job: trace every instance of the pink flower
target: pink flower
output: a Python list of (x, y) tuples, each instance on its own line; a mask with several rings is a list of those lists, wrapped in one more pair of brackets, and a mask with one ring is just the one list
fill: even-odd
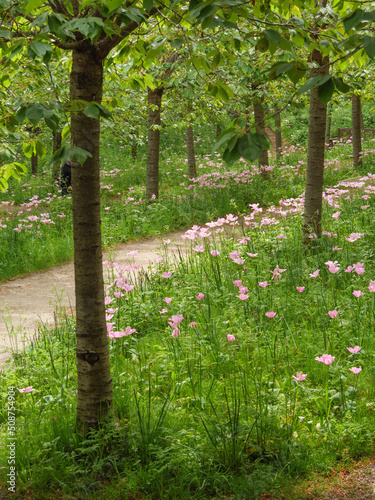
[(375, 292), (375, 284), (370, 284), (368, 287), (368, 288), (370, 292)]
[(249, 295), (242, 293), (241, 293), (238, 295), (236, 296), (242, 300), (247, 300), (249, 297)]
[(348, 370), (352, 371), (354, 374), (358, 374), (362, 371), (362, 367), (353, 367)]
[(168, 309), (166, 308), (164, 308), (160, 311), (159, 312), (160, 316), (162, 314), (164, 314), (168, 312)]
[(355, 290), (352, 292), (354, 296), (358, 298), (359, 297), (362, 295), (362, 291), (360, 290)]
[(298, 382), (303, 381), (306, 379), (307, 375), (308, 374), (304, 374), (301, 372), (297, 372), (295, 377), (293, 374), (292, 378), (296, 381)]
[(25, 388), (17, 388), (20, 393), (29, 393), (35, 391), (35, 389), (31, 386), (29, 386)]
[(335, 310), (331, 310), (333, 311), (328, 311), (328, 315), (333, 319), (337, 317), (339, 311)]
[(331, 365), (333, 362), (335, 358), (334, 356), (326, 354), (324, 354), (320, 357), (321, 358), (317, 357), (314, 359), (325, 364), (326, 365)]
[(166, 296), (163, 300), (168, 304), (172, 302), (172, 298), (167, 297)]
[(238, 287), (240, 287), (242, 284), (242, 280), (236, 280), (232, 282), (234, 283), (234, 285)]
[(204, 252), (204, 247), (202, 246), (197, 246), (192, 249), (196, 252), (202, 252), (200, 253)]
[(239, 287), (239, 292), (243, 294), (247, 293), (248, 291), (248, 287), (242, 286)]
[(119, 338), (129, 335), (130, 335), (135, 332), (136, 332), (136, 329), (133, 329), (129, 326), (127, 326), (125, 330), (115, 331), (116, 332), (111, 331), (109, 335), (110, 339)]
[(268, 283), (267, 281), (264, 282), (260, 282), (258, 283), (260, 287), (264, 288), (270, 285)]
[(305, 290), (305, 287), (296, 287), (296, 290), (301, 293)]
[(172, 317), (170, 319), (172, 320), (167, 323), (171, 326), (171, 327), (175, 329), (176, 328), (178, 324), (182, 322), (184, 318), (182, 314), (177, 314), (179, 315), (172, 315)]
[(200, 294), (196, 295), (196, 297), (198, 300), (202, 300), (204, 298), (204, 294), (202, 293), (198, 293)]
[(355, 346), (353, 347), (347, 347), (348, 351), (353, 354), (355, 354), (359, 352), (359, 351), (363, 348), (359, 346)]
[(172, 272), (164, 272), (162, 275), (163, 278), (170, 278), (172, 276)]
[(246, 252), (247, 255), (251, 257), (257, 257), (258, 253), (252, 253)]
[(136, 250), (134, 250), (129, 252), (128, 251), (127, 255), (134, 256), (139, 252)]
[(210, 252), (212, 256), (216, 257), (216, 256), (220, 255), (220, 252), (216, 250), (211, 250)]
[(341, 268), (337, 265), (338, 266), (333, 265), (328, 267), (329, 272), (333, 274), (339, 271), (340, 269)]
[(174, 328), (172, 332), (172, 337), (175, 338), (179, 337), (181, 332), (180, 331), (178, 328)]
[(134, 285), (130, 285), (126, 284), (121, 288), (127, 292), (131, 291), (132, 289), (133, 291)]
[(365, 272), (364, 265), (363, 263), (356, 263), (358, 264), (353, 264), (353, 268), (354, 268), (356, 273), (359, 275), (363, 274)]
[(282, 278), (282, 273), (286, 271), (286, 269), (280, 269), (278, 265), (277, 264), (275, 268), (273, 271), (269, 271), (272, 273), (272, 277), (271, 279), (275, 280), (273, 281), (277, 281)]
[(340, 215), (340, 211), (333, 213), (332, 216), (333, 218), (338, 219), (338, 218)]
[(227, 336), (227, 340), (230, 342), (234, 342), (235, 340), (235, 336), (231, 334), (228, 334)]
[(197, 325), (197, 323), (195, 322), (191, 322), (188, 324), (192, 327), (196, 327)]
[(265, 315), (269, 318), (273, 318), (276, 314), (277, 313), (272, 311), (270, 312), (266, 312)]
[(113, 300), (112, 298), (107, 296), (106, 298), (105, 296), (105, 305), (109, 305)]
[(119, 298), (123, 297), (123, 293), (121, 292), (114, 292), (114, 296), (117, 298)]
[(354, 270), (354, 267), (352, 266), (348, 266), (346, 270), (345, 268), (345, 272), (348, 273)]
[(309, 274), (310, 279), (311, 278), (314, 278), (318, 276), (320, 271), (319, 269), (317, 270), (311, 274)]

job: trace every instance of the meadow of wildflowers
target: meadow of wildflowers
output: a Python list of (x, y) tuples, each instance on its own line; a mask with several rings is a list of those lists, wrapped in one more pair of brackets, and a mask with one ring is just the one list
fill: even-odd
[[(92, 490), (92, 498), (110, 498), (102, 483), (116, 475), (114, 490), (121, 483), (122, 493), (143, 495), (164, 494), (166, 498), (207, 498), (229, 494), (239, 498), (256, 498), (291, 477), (326, 470), (336, 461), (361, 457), (373, 451), (375, 423), (374, 383), (375, 269), (374, 255), (375, 175), (371, 173), (370, 156), (365, 156), (369, 173), (353, 181), (345, 180), (346, 167), (332, 170), (333, 153), (346, 145), (336, 145), (327, 164), (328, 180), (324, 195), (323, 236), (304, 248), (302, 241), (303, 190), (296, 192), (304, 175), (302, 150), (290, 147), (283, 156), (283, 163), (273, 168), (268, 194), (250, 191), (258, 181), (256, 169), (245, 164), (229, 172), (213, 158), (202, 159), (204, 174), (192, 182), (183, 177), (184, 172), (174, 173), (178, 186), (165, 190), (174, 202), (188, 196), (189, 203), (212, 198), (213, 204), (203, 210), (200, 218), (194, 216), (182, 239), (191, 245), (185, 258), (166, 253), (170, 241), (162, 240), (159, 257), (149, 269), (134, 273), (138, 255), (133, 251), (134, 265), (125, 268), (112, 261), (103, 262), (111, 276), (106, 286), (107, 328), (113, 378), (117, 429), (105, 428), (83, 439), (73, 433), (76, 389), (74, 320), (63, 316), (54, 330), (41, 329), (39, 341), (15, 357), (15, 368), (4, 371), (0, 387), (3, 396), (10, 384), (18, 388), (16, 399), (21, 412), (17, 418), (20, 489), (56, 488), (71, 494)], [(114, 228), (124, 212), (128, 219), (133, 212), (143, 224), (166, 202), (164, 198), (149, 207), (138, 202), (142, 186), (127, 187), (126, 199), (114, 196), (119, 186), (112, 191), (106, 190), (102, 225)], [(39, 224), (37, 229), (23, 227), (15, 236), (38, 231), (53, 224), (43, 223), (40, 219), (16, 224)], [(225, 213), (216, 213), (213, 205), (229, 191), (231, 195), (221, 208), (231, 208)], [(48, 215), (43, 207), (44, 218), (61, 223)], [(57, 197), (51, 203), (70, 203)], [(272, 199), (284, 189), (286, 195)]]

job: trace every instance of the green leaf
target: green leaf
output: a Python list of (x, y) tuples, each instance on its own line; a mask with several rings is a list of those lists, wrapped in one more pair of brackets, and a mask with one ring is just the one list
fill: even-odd
[(41, 42), (35, 41), (30, 44), (29, 49), (29, 55), (34, 59), (36, 55), (42, 59), (44, 58), (44, 57), (48, 52), (52, 52), (52, 47), (49, 45), (43, 42)]
[(22, 106), (17, 112), (15, 116), (15, 119), (20, 123), (24, 121), (26, 117), (26, 114), (27, 106)]
[(335, 86), (338, 91), (342, 93), (347, 93), (350, 89), (350, 87), (345, 83), (341, 77), (333, 77), (332, 79)]
[(368, 56), (372, 59), (375, 57), (375, 37), (374, 37), (367, 36), (363, 37), (363, 45), (366, 52)]
[(307, 80), (307, 81), (304, 85), (299, 88), (297, 92), (297, 96), (300, 96), (302, 93), (307, 92), (311, 90), (318, 85), (322, 78), (322, 77), (318, 75)]
[(55, 15), (49, 15), (48, 18), (48, 24), (49, 28), (52, 33), (59, 34), (60, 29), (62, 25), (62, 21)]
[(33, 11), (40, 7), (44, 2), (44, 0), (29, 0), (25, 8), (25, 14), (29, 14)]
[(0, 30), (0, 38), (4, 38), (8, 40), (11, 40), (12, 37), (11, 32), (12, 31), (1, 29)]
[(305, 76), (306, 72), (302, 70), (295, 67), (294, 67), (289, 71), (288, 70), (287, 75), (291, 81), (295, 84), (297, 84), (299, 80)]
[(176, 38), (171, 41), (171, 42), (172, 47), (179, 49), (181, 48), (184, 42), (184, 39), (180, 38)]
[(263, 33), (264, 37), (270, 42), (275, 43), (273, 44), (278, 44), (281, 42), (282, 38), (280, 34), (276, 31), (272, 29), (268, 29), (270, 30), (265, 30)]
[(353, 28), (359, 24), (362, 20), (364, 16), (364, 12), (360, 9), (356, 9), (355, 11), (345, 18), (344, 17), (343, 23), (345, 31), (348, 32)]
[(98, 119), (100, 114), (99, 111), (99, 109), (96, 104), (92, 103), (91, 103), (83, 109), (83, 113), (88, 117), (94, 119)]
[(145, 10), (150, 11), (153, 7), (153, 0), (143, 0), (143, 6)]
[(218, 150), (221, 146), (229, 141), (233, 136), (237, 135), (238, 132), (236, 128), (232, 127), (231, 127), (220, 134), (217, 141), (214, 145), (212, 149), (212, 153)]
[(293, 68), (294, 68), (294, 63), (284, 63), (276, 69), (276, 75), (278, 76), (282, 74), (287, 72)]
[(105, 2), (108, 8), (109, 12), (111, 12), (117, 9), (122, 5), (124, 4), (124, 1), (122, 0), (105, 0)]
[(224, 151), (223, 156), (223, 160), (230, 166), (241, 158), (241, 154), (238, 151), (238, 140), (235, 145), (231, 150), (227, 149)]
[(26, 118), (35, 126), (37, 125), (44, 116), (44, 112), (45, 110), (43, 106), (39, 104), (31, 104), (27, 106), (26, 113)]
[(318, 96), (321, 101), (326, 105), (327, 105), (331, 98), (334, 92), (335, 88), (333, 83), (332, 78), (331, 78), (323, 84), (319, 86), (318, 91)]
[(246, 159), (251, 162), (256, 160), (260, 155), (262, 151), (262, 147), (259, 146), (254, 140), (254, 134), (246, 134), (239, 139), (238, 144), (238, 152), (240, 156)]
[(72, 160), (82, 164), (85, 162), (88, 157), (92, 158), (92, 154), (85, 150), (81, 148), (72, 148), (64, 146), (55, 152), (50, 163), (53, 164), (60, 163), (64, 163), (69, 160)]

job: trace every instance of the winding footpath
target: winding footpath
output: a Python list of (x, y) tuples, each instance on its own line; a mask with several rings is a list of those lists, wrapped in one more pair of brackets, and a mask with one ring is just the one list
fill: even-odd
[[(54, 325), (55, 310), (62, 307), (68, 311), (74, 311), (75, 303), (74, 274), (73, 261), (50, 269), (0, 283), (0, 369), (4, 368), (6, 360), (11, 358), (11, 350), (22, 350), (37, 334), (39, 324)], [(145, 270), (160, 254), (159, 250), (163, 239), (170, 239), (171, 243), (168, 247), (168, 253), (172, 254), (185, 248), (185, 244), (181, 236), (186, 231), (177, 231), (159, 237), (118, 245), (103, 253), (103, 260), (110, 258), (122, 265), (138, 264)], [(135, 257), (128, 254), (134, 250), (138, 251)], [(104, 267), (104, 275), (106, 280), (106, 272)]]

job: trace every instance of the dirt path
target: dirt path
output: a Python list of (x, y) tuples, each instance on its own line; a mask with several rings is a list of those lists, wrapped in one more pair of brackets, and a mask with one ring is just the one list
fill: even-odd
[[(46, 324), (53, 324), (55, 311), (58, 306), (70, 309), (75, 306), (73, 262), (0, 284), (0, 368), (4, 365), (5, 361), (11, 357), (10, 348), (22, 349), (34, 336), (39, 322)], [(145, 268), (158, 256), (162, 240), (170, 239), (172, 243), (168, 246), (168, 253), (176, 252), (178, 248), (184, 248), (184, 241), (180, 237), (185, 231), (179, 231), (157, 238), (152, 238), (126, 244), (119, 245), (104, 253), (104, 260), (109, 256), (121, 265), (138, 264)], [(135, 257), (127, 255), (134, 250), (139, 251)]]

